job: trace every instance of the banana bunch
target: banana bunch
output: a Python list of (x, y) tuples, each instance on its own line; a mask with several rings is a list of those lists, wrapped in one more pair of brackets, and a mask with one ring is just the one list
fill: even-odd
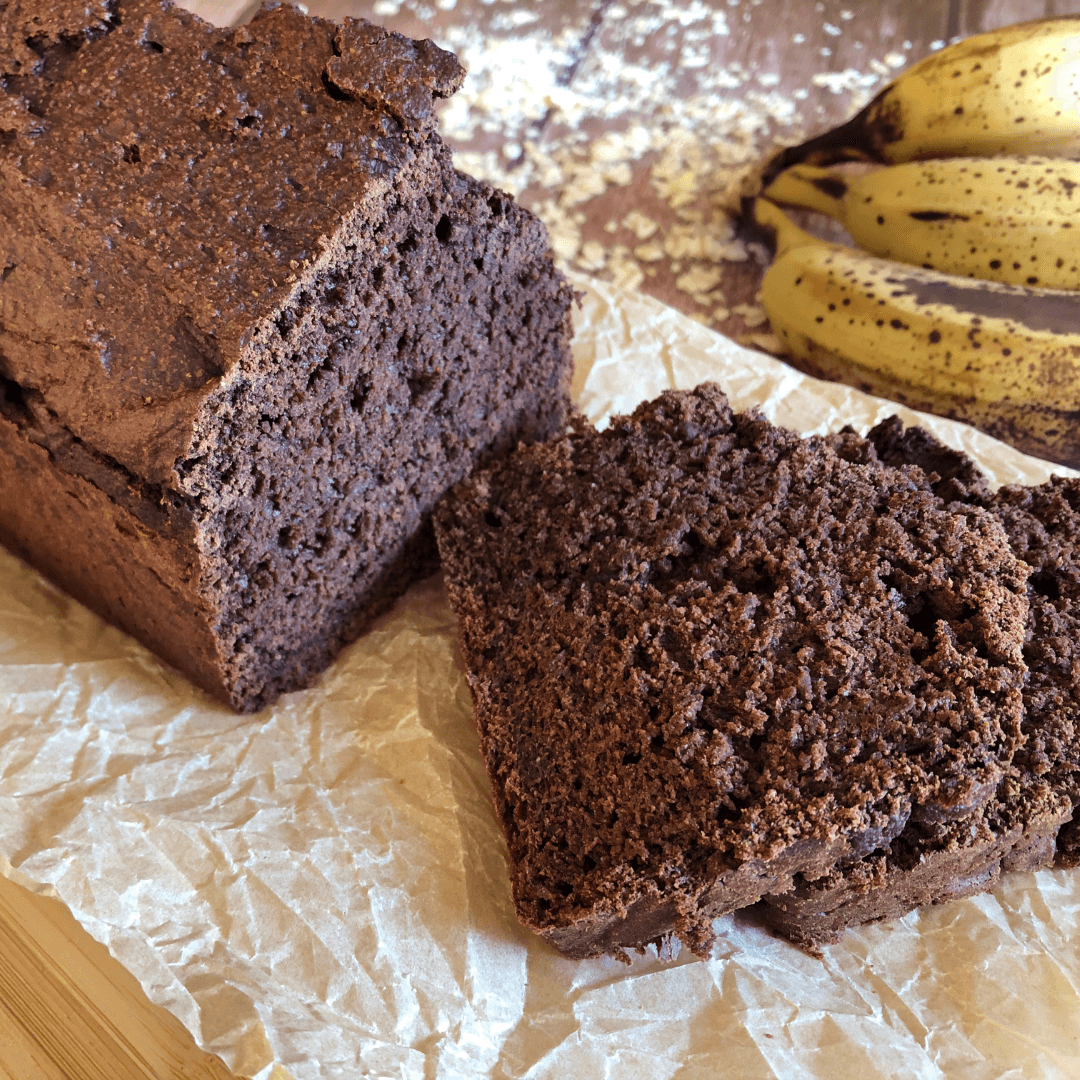
[[(1068, 159), (1080, 156), (1080, 17), (1027, 23), (967, 39), (917, 64), (882, 91), (862, 112), (842, 126), (781, 154), (767, 170), (762, 197), (752, 201), (750, 218), (770, 238), (776, 255), (762, 282), (761, 301), (786, 352), (805, 369), (937, 413), (967, 421), (1030, 453), (1080, 468), (1080, 163)], [(776, 204), (807, 208), (838, 219), (864, 251), (822, 240), (799, 228)], [(858, 159), (886, 163), (868, 172), (823, 167)]]

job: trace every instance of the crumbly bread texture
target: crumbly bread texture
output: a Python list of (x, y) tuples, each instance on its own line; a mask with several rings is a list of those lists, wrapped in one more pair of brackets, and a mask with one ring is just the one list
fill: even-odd
[(1017, 764), (1032, 783), (1049, 784), (1053, 792), (1067, 802), (1071, 820), (1065, 821), (1057, 835), (1057, 859), (1063, 866), (1080, 864), (1080, 834), (1074, 812), (1080, 804), (1080, 480), (1055, 477), (1039, 487), (1008, 486), (998, 490), (990, 507), (1002, 522), (1016, 555), (1033, 569), (1028, 585), (1030, 614), (1024, 654), (1030, 672), (1024, 690), (1026, 740)]
[(1027, 585), (1029, 612), (1023, 653), (1029, 672), (1024, 688), (1023, 742), (993, 798), (967, 819), (928, 826), (912, 823), (881, 849), (814, 881), (798, 878), (789, 893), (767, 897), (762, 912), (777, 931), (811, 950), (837, 939), (847, 926), (899, 917), (919, 906), (974, 894), (992, 887), (1004, 870), (1037, 870), (1055, 862), (1076, 863), (1078, 854), (1076, 826), (1070, 820), (1080, 797), (1080, 481), (1055, 478), (1038, 487), (1008, 486), (994, 493), (969, 457), (948, 447), (919, 427), (907, 428), (894, 416), (871, 431), (865, 441), (849, 433), (845, 452), (899, 466), (915, 465), (922, 471), (927, 485), (945, 502), (959, 500), (986, 507), (1000, 519), (1015, 554), (1033, 569)]
[(667, 393), (599, 432), (579, 420), (565, 437), (524, 449), (457, 486), (436, 510), (436, 530), (473, 696), (483, 752), (509, 849), (514, 897), (521, 920), (569, 956), (584, 957), (678, 937), (700, 954), (710, 947), (712, 917), (790, 888), (795, 875), (819, 876), (885, 845), (911, 821), (939, 823), (967, 816), (996, 790), (1019, 741), (1026, 570), (1011, 553), (998, 520), (979, 508), (945, 508), (923, 482), (878, 462), (850, 463), (821, 441), (804, 440), (752, 413), (734, 415), (719, 388), (707, 383), (693, 392)]
[(443, 492), (488, 453), (562, 430), (568, 410), (570, 288), (554, 267), (543, 226), (505, 195), (457, 172), (435, 129), (435, 101), (458, 88), (465, 73), (451, 54), (354, 19), (339, 26), (287, 6), (267, 7), (241, 28), (216, 29), (171, 4), (149, 0), (55, 1), (7, 6), (0, 18), (0, 540), (224, 701), (248, 711), (306, 683), (415, 577), (436, 567), (429, 512)]

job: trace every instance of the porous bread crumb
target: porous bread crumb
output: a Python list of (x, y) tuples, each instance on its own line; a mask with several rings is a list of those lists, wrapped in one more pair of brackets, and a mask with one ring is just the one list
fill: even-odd
[[(999, 521), (979, 509), (944, 504), (901, 472), (871, 460), (852, 464), (822, 438), (804, 441), (752, 413), (735, 416), (714, 383), (687, 393), (668, 392), (601, 431), (576, 421), (563, 438), (520, 450), (455, 488), (436, 513), (436, 531), (492, 790), (506, 837), (515, 904), (521, 920), (566, 954), (579, 958), (644, 946), (675, 933), (701, 956), (712, 943), (711, 919), (768, 893), (785, 893), (797, 872), (817, 880), (837, 862), (875, 851), (914, 821), (965, 817), (987, 801), (1020, 743), (1026, 566), (1013, 555)], [(741, 544), (722, 542), (739, 521)]]

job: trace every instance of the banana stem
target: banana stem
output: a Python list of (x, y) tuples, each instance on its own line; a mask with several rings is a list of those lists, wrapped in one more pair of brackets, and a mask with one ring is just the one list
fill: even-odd
[(763, 172), (763, 181), (767, 186), (783, 171), (798, 164), (826, 165), (849, 161), (868, 161), (884, 163), (886, 159), (877, 143), (871, 115), (892, 88), (892, 82), (878, 93), (875, 98), (856, 115), (837, 127), (796, 146), (785, 148), (769, 162)]
[(782, 172), (762, 193), (763, 197), (777, 203), (816, 211), (842, 222), (844, 217), (843, 199), (848, 190), (847, 182), (829, 169), (808, 165), (796, 165)]
[(810, 245), (820, 245), (826, 242), (800, 228), (774, 203), (760, 197), (754, 200), (754, 221), (774, 236), (774, 256), (778, 257), (795, 248)]

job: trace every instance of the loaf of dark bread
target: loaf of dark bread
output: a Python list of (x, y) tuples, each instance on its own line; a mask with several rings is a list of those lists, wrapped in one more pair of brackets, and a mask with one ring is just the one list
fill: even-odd
[(1026, 569), (1012, 554), (999, 521), (981, 508), (944, 505), (922, 481), (874, 460), (850, 463), (821, 441), (803, 440), (753, 414), (733, 415), (721, 391), (708, 383), (689, 393), (667, 393), (600, 432), (580, 421), (561, 439), (525, 448), (455, 487), (436, 511), (436, 532), (470, 682), (481, 744), (509, 849), (514, 897), (521, 920), (568, 955), (583, 957), (678, 937), (700, 953), (709, 947), (713, 916), (790, 889), (796, 874), (812, 879), (885, 846), (911, 822), (944, 823), (968, 817), (997, 790), (1020, 740)]
[(568, 410), (570, 289), (553, 265), (544, 228), (507, 196), (457, 172), (435, 129), (435, 99), (453, 93), (465, 74), (451, 54), (352, 19), (339, 26), (287, 6), (264, 9), (245, 27), (221, 30), (158, 0), (50, 0), (7, 7), (0, 21), (0, 540), (226, 703), (250, 711), (307, 682), (411, 580), (437, 563), (429, 512), (443, 492), (489, 452), (562, 430)]
[(972, 460), (918, 427), (907, 428), (894, 416), (871, 431), (865, 441), (849, 436), (844, 451), (899, 467), (916, 466), (924, 484), (946, 503), (956, 500), (988, 508), (1001, 522), (1015, 554), (1033, 569), (1027, 585), (1029, 610), (1023, 654), (1029, 671), (1024, 688), (1024, 741), (993, 798), (968, 818), (946, 823), (913, 823), (878, 851), (815, 880), (798, 879), (787, 894), (768, 896), (762, 910), (773, 929), (811, 949), (837, 939), (845, 927), (899, 917), (919, 906), (971, 895), (992, 887), (1003, 871), (1041, 869), (1056, 861), (1077, 862), (1077, 829), (1070, 819), (1080, 799), (1080, 481), (1055, 478), (1038, 487), (1008, 486), (993, 493)]

